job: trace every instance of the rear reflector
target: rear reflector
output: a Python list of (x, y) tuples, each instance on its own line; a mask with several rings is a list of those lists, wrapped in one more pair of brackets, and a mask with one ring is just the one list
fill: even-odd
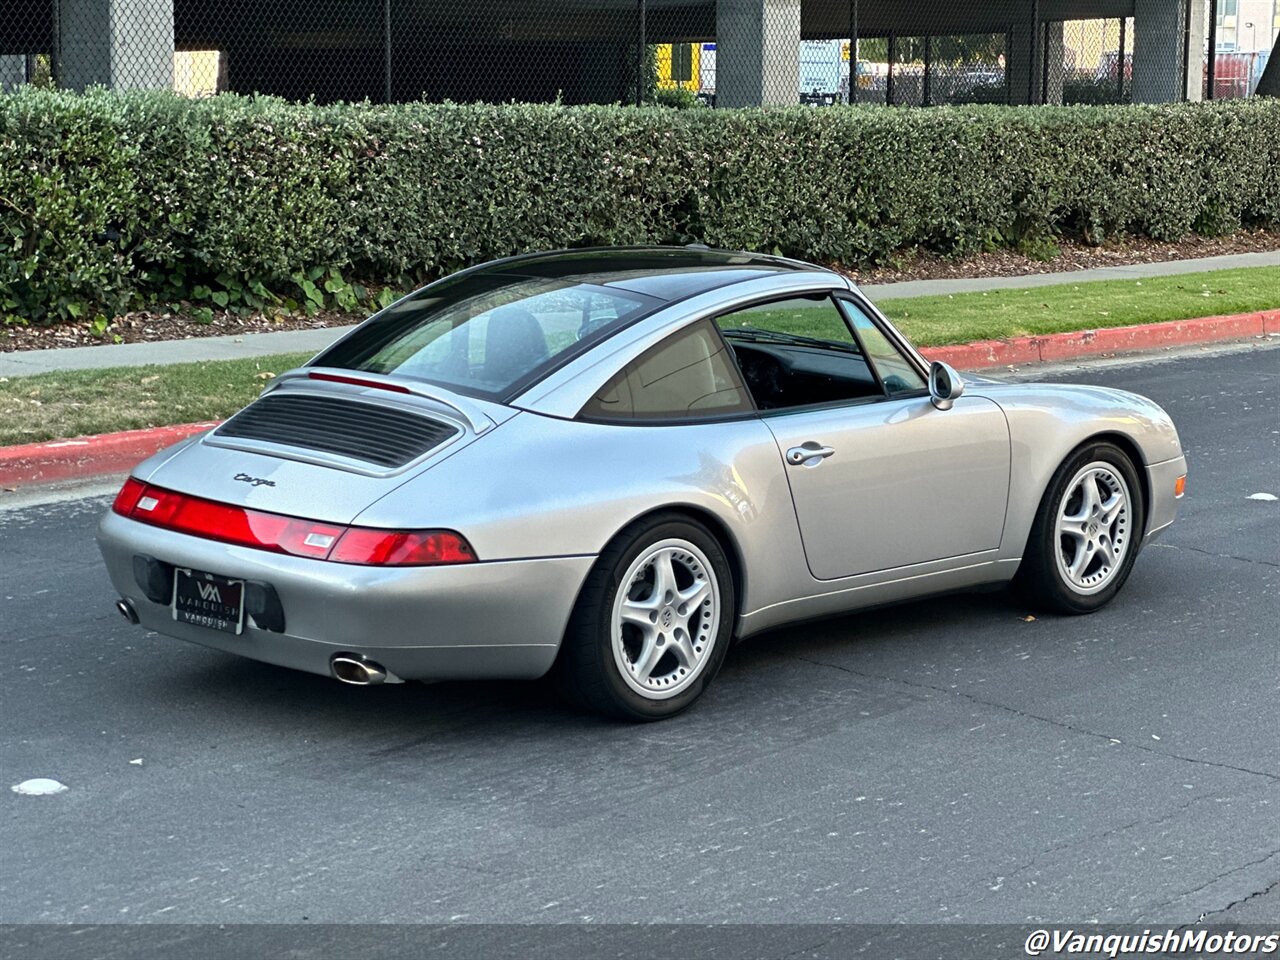
[(113, 506), (114, 511), (126, 516), (130, 515), (145, 491), (146, 485), (130, 476), (125, 482), (114, 501)]
[(447, 530), (398, 531), (336, 525), (243, 508), (158, 488), (129, 477), (113, 504), (113, 511), (137, 521), (186, 534), (245, 547), (348, 564), (391, 566), (423, 566), (476, 562), (474, 551), (461, 535)]

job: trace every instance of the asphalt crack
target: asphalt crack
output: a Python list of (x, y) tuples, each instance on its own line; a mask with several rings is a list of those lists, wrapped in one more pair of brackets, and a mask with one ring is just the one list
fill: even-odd
[[(1216, 883), (1253, 866), (1259, 866), (1280, 855), (1280, 849), (1269, 851), (1260, 858), (1236, 866), (1216, 875), (1201, 885), (1170, 900), (1157, 905), (1156, 909), (1162, 909), (1193, 896), (1207, 889)], [(1262, 890), (1251, 893), (1218, 910), (1203, 914), (1198, 922), (1203, 922), (1205, 918), (1221, 913), (1258, 896), (1264, 895), (1277, 886), (1280, 881), (1275, 881)]]
[(1259, 559), (1242, 557), (1234, 555), (1218, 553), (1200, 548), (1185, 545), (1164, 543), (1155, 543), (1150, 546), (1162, 549), (1183, 550), (1193, 552), (1213, 558), (1232, 560), (1249, 564), (1260, 565), (1280, 569), (1280, 562), (1276, 562)]
[[(1103, 841), (1113, 836), (1121, 834), (1137, 827), (1155, 827), (1176, 819), (1193, 806), (1213, 798), (1213, 793), (1200, 793), (1153, 820), (1143, 817), (1109, 828), (1097, 833), (1091, 833), (1053, 844), (1037, 851), (1028, 859), (1006, 874), (998, 874), (987, 878), (996, 884), (1011, 881), (1031, 869), (1044, 858), (1058, 852), (1088, 843)], [(979, 902), (986, 902), (990, 897), (984, 895)], [(988, 883), (988, 889), (995, 890), (994, 886)], [(1259, 785), (1258, 789), (1267, 789)]]
[(1065, 722), (978, 697), (966, 692), (901, 678), (864, 672), (841, 665), (792, 654), (798, 659), (817, 666), (833, 669), (869, 680), (894, 683), (913, 689), (926, 690), (957, 697), (978, 705), (1022, 718), (1046, 724), (1078, 734), (1147, 753), (1164, 758), (1177, 760), (1192, 764), (1227, 770), (1267, 779), (1272, 782), (1280, 783), (1280, 774), (1238, 766), (1233, 764), (1185, 756), (1175, 753), (1154, 749), (1148, 746), (1084, 728)]
[[(951, 695), (977, 705), (1117, 745), (1127, 747), (1157, 756), (1197, 765), (1218, 768), (1262, 778), (1272, 783), (1280, 783), (1280, 775), (1230, 764), (1185, 756), (1130, 742), (1068, 723), (981, 698), (960, 690), (953, 690), (931, 684), (861, 671), (840, 665), (807, 657), (793, 655), (798, 659), (816, 666), (832, 669), (868, 680), (893, 683), (912, 689)], [(1025, 872), (1043, 857), (1083, 841), (1096, 841), (1145, 824), (1154, 825), (1174, 819), (1195, 804), (1203, 801), (1207, 795), (1200, 794), (1155, 820), (1147, 821), (1143, 818), (1111, 828), (1099, 834), (1055, 845), (1040, 851), (1004, 877), (1006, 881)], [(1200, 886), (1158, 906), (1157, 911), (1194, 895), (1216, 883), (1241, 871), (1264, 863), (1280, 854), (1280, 850), (1273, 850), (1259, 859), (1240, 864), (1215, 876)], [(1259, 896), (1264, 896), (1280, 885), (1279, 880), (1260, 890), (1249, 894), (1205, 916), (1220, 914)]]
[(810, 956), (827, 947), (838, 938), (827, 936), (820, 941), (804, 945), (791, 950), (786, 953), (777, 955), (775, 960), (791, 960), (794, 958)]
[[(1261, 890), (1255, 891), (1241, 898), (1231, 902), (1226, 906), (1205, 916), (1214, 916), (1218, 914), (1223, 914), (1256, 898), (1268, 895), (1278, 887), (1280, 887), (1280, 880), (1276, 880)], [(1269, 857), (1263, 858), (1263, 862), (1280, 852), (1280, 850), (1276, 850)]]

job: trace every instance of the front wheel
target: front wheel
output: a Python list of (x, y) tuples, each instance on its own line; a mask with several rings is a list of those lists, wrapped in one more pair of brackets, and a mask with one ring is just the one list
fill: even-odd
[(1016, 583), (1028, 597), (1047, 609), (1070, 614), (1089, 613), (1102, 607), (1116, 595), (1132, 570), (1144, 528), (1144, 508), (1137, 471), (1127, 454), (1112, 443), (1100, 442), (1087, 445), (1063, 463), (1052, 479), (1037, 512)]
[(689, 518), (664, 515), (640, 522), (622, 533), (602, 554), (585, 583), (567, 631), (556, 670), (561, 688), (574, 700), (601, 713), (629, 720), (655, 720), (673, 716), (693, 704), (716, 674), (725, 655), (733, 625), (734, 583), (723, 548), (707, 528)]

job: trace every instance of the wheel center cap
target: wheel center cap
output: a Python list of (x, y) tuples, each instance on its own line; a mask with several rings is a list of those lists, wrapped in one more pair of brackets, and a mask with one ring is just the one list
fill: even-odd
[(660, 615), (660, 622), (664, 628), (670, 628), (673, 624), (675, 620), (675, 613), (671, 607), (665, 607)]
[(1095, 536), (1098, 532), (1098, 525), (1095, 523), (1090, 523), (1088, 530), (1090, 536)]

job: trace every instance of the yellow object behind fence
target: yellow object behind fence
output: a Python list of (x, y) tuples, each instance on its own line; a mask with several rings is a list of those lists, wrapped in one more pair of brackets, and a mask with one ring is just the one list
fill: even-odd
[(658, 84), (659, 89), (673, 89), (682, 88), (696, 90), (700, 89), (701, 43), (687, 43), (685, 44), (662, 44), (656, 45)]

